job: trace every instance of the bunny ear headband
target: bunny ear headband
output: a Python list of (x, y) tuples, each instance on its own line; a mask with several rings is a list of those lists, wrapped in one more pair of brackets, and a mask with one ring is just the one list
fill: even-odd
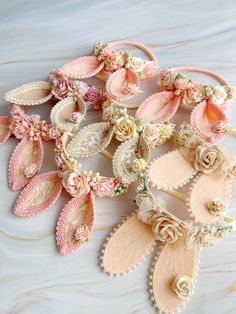
[(193, 292), (194, 285), (197, 275), (199, 259), (199, 252), (201, 247), (212, 246), (225, 237), (230, 232), (234, 229), (234, 220), (228, 217), (223, 217), (211, 228), (201, 226), (190, 221), (183, 221), (168, 212), (163, 206), (163, 201), (154, 197), (149, 190), (145, 176), (141, 173), (140, 178), (140, 183), (137, 190), (136, 201), (138, 210), (124, 220), (121, 225), (117, 226), (107, 239), (102, 251), (101, 260), (101, 266), (106, 273), (116, 276), (122, 275), (130, 271), (138, 265), (155, 245), (158, 246), (157, 251), (150, 269), (149, 282), (149, 291), (151, 300), (160, 313), (175, 313), (184, 307), (185, 302), (189, 299)]
[[(160, 86), (163, 91), (152, 95), (145, 100), (140, 106), (136, 113), (136, 118), (141, 118), (146, 121), (162, 123), (172, 118), (180, 105), (190, 105), (193, 109), (191, 115), (191, 124), (196, 133), (200, 135), (204, 140), (213, 143), (222, 139), (225, 133), (236, 134), (236, 131), (228, 127), (228, 120), (224, 112), (225, 110), (232, 101), (234, 96), (234, 88), (230, 86), (221, 76), (209, 70), (191, 67), (176, 67), (160, 73)], [(178, 71), (183, 71), (198, 72), (209, 75), (219, 81), (222, 86), (215, 86), (215, 87), (194, 82), (184, 74)]]

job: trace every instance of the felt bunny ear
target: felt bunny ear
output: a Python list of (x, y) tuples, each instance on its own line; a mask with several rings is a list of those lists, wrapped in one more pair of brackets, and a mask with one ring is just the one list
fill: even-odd
[(52, 123), (56, 125), (57, 128), (59, 128), (71, 131), (76, 131), (79, 127), (79, 125), (81, 121), (84, 117), (86, 112), (86, 107), (84, 102), (82, 98), (75, 99), (71, 97), (68, 97), (58, 102), (53, 108), (51, 112), (51, 119)]
[(190, 190), (189, 197), (187, 204), (190, 215), (194, 217), (196, 223), (207, 224), (215, 224), (225, 213), (230, 202), (231, 196), (231, 189), (232, 183), (231, 179), (224, 174), (217, 174), (219, 173), (210, 175), (204, 174), (200, 174), (194, 179)]
[(63, 74), (72, 79), (85, 79), (94, 76), (98, 73), (103, 69), (104, 63), (98, 60), (97, 57), (93, 56), (84, 56), (73, 60), (72, 61), (65, 64), (64, 64), (60, 70)]
[(162, 92), (156, 93), (145, 99), (141, 104), (136, 112), (135, 117), (137, 119), (142, 119), (143, 121), (157, 123), (162, 123), (168, 121), (176, 112), (179, 106), (180, 102), (180, 97), (176, 96), (174, 92), (167, 92), (166, 91)]
[(0, 144), (1, 144), (5, 143), (10, 136), (11, 134), (11, 132), (9, 128), (9, 117), (7, 116), (0, 116)]
[(181, 149), (177, 149), (169, 152), (153, 160), (151, 164), (148, 167), (147, 172), (147, 176), (152, 186), (156, 186), (159, 189), (167, 190), (172, 189), (176, 189), (188, 183), (190, 180), (197, 172), (192, 166), (192, 165), (183, 155), (180, 150)]
[(153, 246), (155, 242), (155, 236), (150, 225), (146, 224), (138, 219), (137, 213), (133, 213), (132, 217), (128, 217), (126, 221), (121, 225), (114, 229), (114, 233), (111, 233), (111, 237), (108, 238), (101, 256), (102, 262), (101, 266), (104, 270), (106, 272), (112, 275), (117, 275), (122, 274), (127, 272), (133, 268), (143, 260)]
[(79, 196), (71, 200), (66, 204), (61, 213), (57, 225), (56, 239), (59, 252), (63, 254), (70, 254), (79, 248), (82, 244), (88, 240), (89, 235), (92, 230), (94, 223), (94, 196), (92, 192), (87, 195)]
[(16, 104), (21, 105), (39, 105), (46, 102), (50, 99), (52, 98), (51, 89), (51, 85), (49, 82), (43, 81), (36, 81), (38, 82), (34, 82), (22, 85), (18, 87), (7, 92), (4, 97), (6, 101)]
[(123, 68), (119, 70), (110, 75), (106, 83), (106, 90), (109, 96), (114, 99), (121, 101), (127, 100), (133, 97), (134, 94), (138, 92), (140, 84), (140, 81), (138, 76), (135, 72), (130, 69)]
[(88, 157), (96, 155), (108, 146), (112, 138), (113, 134), (113, 128), (109, 122), (102, 122), (98, 123), (94, 123), (86, 126), (78, 132), (76, 136), (72, 139), (70, 143), (68, 144), (67, 149), (68, 154), (72, 157)]
[(204, 101), (197, 105), (193, 110), (191, 114), (191, 124), (195, 132), (199, 135), (206, 141), (214, 143), (220, 140), (224, 135), (224, 130), (219, 127), (224, 127), (228, 125), (228, 120), (224, 113), (220, 107), (216, 105), (206, 101)]
[(15, 215), (27, 217), (28, 216), (32, 216), (36, 215), (49, 208), (52, 204), (56, 202), (56, 201), (60, 195), (62, 188), (61, 178), (59, 176), (59, 171), (51, 171), (38, 175), (30, 181), (30, 182), (24, 189), (21, 193), (16, 201), (15, 205), (13, 209)]
[(15, 148), (10, 159), (8, 175), (9, 186), (11, 190), (15, 191), (20, 189), (27, 185), (29, 181), (40, 169), (42, 165), (44, 155), (42, 141), (40, 137), (37, 141), (31, 141), (25, 136)]
[[(175, 313), (182, 308), (191, 294), (197, 272), (198, 260), (198, 248), (188, 249), (186, 241), (186, 237), (178, 238), (177, 242), (164, 244), (164, 246), (160, 252), (154, 263), (154, 268), (151, 269), (150, 280), (149, 284), (151, 297), (155, 307), (162, 313), (168, 314)], [(181, 290), (181, 286), (185, 286), (185, 291)]]
[(134, 163), (141, 158), (148, 162), (150, 155), (150, 151), (149, 147), (143, 137), (139, 136), (138, 138), (132, 138), (122, 143), (118, 148), (115, 153), (113, 157), (113, 173), (121, 182), (125, 184), (129, 184), (137, 179), (137, 172), (135, 172), (135, 167)]

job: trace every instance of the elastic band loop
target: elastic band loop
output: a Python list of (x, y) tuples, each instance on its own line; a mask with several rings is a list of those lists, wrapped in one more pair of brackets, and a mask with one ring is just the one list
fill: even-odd
[(176, 67), (170, 68), (167, 70), (174, 72), (185, 71), (192, 72), (196, 72), (206, 74), (214, 78), (223, 85), (230, 87), (229, 83), (221, 76), (218, 74), (210, 70), (202, 68), (195, 67), (183, 66), (184, 67), (180, 66), (182, 67)]

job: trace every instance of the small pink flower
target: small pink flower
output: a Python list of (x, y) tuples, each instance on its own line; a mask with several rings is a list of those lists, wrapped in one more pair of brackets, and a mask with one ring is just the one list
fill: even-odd
[(58, 129), (52, 124), (48, 124), (50, 125), (47, 125), (47, 137), (49, 140), (53, 140), (57, 139), (60, 135), (60, 133)]
[(122, 92), (126, 95), (134, 94), (138, 92), (138, 86), (135, 84), (127, 82), (125, 82), (123, 89), (122, 87)]
[(88, 236), (90, 231), (87, 225), (85, 224), (80, 224), (77, 228), (74, 233), (74, 238), (76, 242), (85, 242), (88, 238)]
[(225, 133), (227, 127), (227, 123), (226, 122), (221, 120), (222, 121), (219, 121), (212, 126), (212, 131), (217, 134), (221, 134)]
[(26, 117), (27, 116), (15, 116), (11, 121), (9, 128), (16, 138), (19, 139), (23, 138), (24, 135), (29, 132), (30, 128), (30, 125)]
[(96, 182), (93, 187), (93, 190), (98, 197), (103, 197), (107, 196), (111, 194), (115, 188), (115, 183), (113, 179), (107, 178), (102, 178)]
[(58, 167), (61, 168), (63, 167), (66, 161), (66, 156), (63, 154), (58, 154), (55, 156), (55, 160)]
[(34, 163), (30, 165), (25, 168), (24, 173), (27, 178), (31, 178), (35, 175), (38, 170), (37, 165)]
[(99, 91), (95, 89), (91, 88), (89, 88), (87, 92), (86, 92), (84, 96), (84, 100), (89, 102), (93, 103), (97, 101), (99, 97)]
[(148, 78), (152, 76), (156, 68), (156, 67), (155, 63), (151, 61), (147, 61), (145, 64), (144, 70), (144, 74), (145, 78)]
[(76, 170), (68, 170), (63, 173), (63, 178), (62, 183), (67, 192), (71, 194), (72, 197), (74, 197), (88, 194), (90, 191), (90, 187), (86, 178), (80, 171)]
[(62, 99), (68, 96), (68, 94), (72, 91), (73, 85), (73, 84), (68, 78), (58, 71), (53, 71), (55, 72), (50, 73), (49, 78), (50, 83), (51, 81), (52, 87), (52, 94), (58, 99)]
[(68, 120), (74, 123), (75, 123), (79, 122), (82, 118), (82, 116), (81, 112), (75, 111), (76, 112), (72, 112)]
[(13, 104), (11, 107), (10, 111), (10, 115), (13, 119), (14, 116), (24, 116), (25, 114), (23, 110), (19, 105)]
[(183, 78), (180, 78), (176, 80), (175, 85), (176, 89), (181, 90), (186, 90), (188, 87), (188, 80)]

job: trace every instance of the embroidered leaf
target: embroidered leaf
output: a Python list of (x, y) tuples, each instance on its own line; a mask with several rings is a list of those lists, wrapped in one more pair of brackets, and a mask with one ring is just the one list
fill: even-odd
[(59, 176), (58, 171), (51, 171), (38, 175), (34, 178), (31, 181), (23, 190), (16, 201), (15, 205), (13, 209), (15, 215), (20, 216), (24, 216), (24, 217), (36, 215), (49, 208), (52, 204), (56, 202), (56, 201), (60, 195), (62, 188), (61, 178)]
[(0, 144), (2, 144), (7, 141), (8, 137), (9, 138), (11, 134), (11, 132), (9, 128), (9, 117), (7, 116), (0, 116)]
[(78, 132), (76, 136), (70, 142), (67, 147), (68, 154), (72, 157), (89, 157), (97, 154), (108, 146), (112, 138), (113, 132), (113, 128), (109, 122), (102, 122), (98, 123), (94, 123), (86, 126)]
[(88, 78), (94, 76), (101, 71), (104, 65), (104, 63), (100, 61), (98, 61), (97, 57), (93, 56), (84, 56), (73, 60), (71, 62), (64, 64), (60, 70), (60, 72), (61, 72), (68, 77), (72, 79), (83, 79)]
[(120, 145), (114, 154), (112, 163), (113, 165), (113, 173), (122, 183), (129, 184), (137, 179), (137, 173), (132, 171), (132, 165), (135, 159), (139, 159), (141, 158), (148, 162), (150, 156), (150, 152), (149, 147), (143, 137), (139, 136), (140, 137), (128, 139)]
[[(82, 244), (86, 242), (87, 238), (92, 230), (94, 223), (94, 196), (92, 192), (87, 195), (79, 196), (69, 201), (62, 210), (57, 225), (56, 239), (59, 252), (63, 254), (70, 254), (79, 248)], [(81, 240), (77, 239), (76, 238), (75, 234), (80, 226), (86, 226), (86, 229), (83, 228), (82, 232), (80, 231)]]
[(225, 212), (222, 212), (219, 216), (211, 214), (207, 207), (208, 203), (216, 199), (220, 200), (225, 206), (226, 211), (230, 201), (231, 195), (231, 179), (224, 174), (210, 174), (212, 175), (201, 174), (198, 178), (192, 189), (191, 188), (188, 204), (189, 202), (189, 209), (192, 214), (197, 222), (203, 224), (215, 224)]
[(224, 113), (220, 107), (214, 104), (204, 101), (197, 105), (193, 110), (191, 114), (191, 124), (195, 132), (201, 136), (204, 140), (209, 142), (214, 143), (220, 140), (224, 135), (224, 131), (222, 132), (217, 132), (216, 133), (215, 128), (217, 124), (221, 124), (226, 126), (228, 124), (228, 120)]
[(31, 141), (25, 136), (15, 148), (11, 157), (9, 165), (8, 177), (9, 185), (10, 189), (14, 191), (22, 188), (27, 185), (31, 177), (38, 171), (39, 171), (42, 165), (44, 154), (43, 150), (42, 141), (40, 137), (38, 141)]
[(51, 85), (49, 82), (43, 81), (39, 81), (37, 82), (27, 83), (9, 91), (6, 93), (4, 98), (8, 101), (15, 104), (22, 105), (38, 105), (46, 102), (52, 97), (51, 90)]
[(130, 270), (142, 261), (154, 243), (155, 236), (150, 225), (146, 224), (139, 220), (136, 213), (132, 216), (116, 230), (107, 243), (102, 258), (102, 263), (103, 267), (106, 272), (114, 275), (117, 274), (121, 274)]
[[(133, 97), (136, 92), (137, 92), (139, 88), (140, 82), (138, 75), (133, 71), (129, 69), (123, 68), (111, 74), (106, 83), (106, 90), (109, 96), (114, 99), (121, 101), (127, 100)], [(130, 86), (130, 92), (126, 92), (124, 91), (126, 90), (128, 91), (128, 86)], [(132, 89), (134, 89), (133, 93)]]
[(162, 92), (156, 93), (145, 99), (141, 104), (136, 112), (135, 118), (140, 119), (147, 122), (160, 123), (162, 123), (168, 121), (176, 112), (179, 106), (180, 101), (180, 97), (176, 96), (174, 92), (164, 92), (166, 91)]
[(152, 161), (147, 172), (148, 179), (150, 180), (152, 185), (157, 186), (157, 188), (163, 189), (165, 190), (177, 188), (185, 184), (196, 174), (196, 170), (194, 169), (189, 161), (187, 161), (179, 149), (169, 152)]
[(150, 281), (152, 288), (150, 289), (151, 297), (154, 301), (154, 305), (158, 308), (160, 312), (165, 313), (175, 313), (182, 307), (186, 300), (179, 297), (172, 289), (172, 285), (174, 281), (177, 276), (188, 276), (190, 280), (194, 281), (197, 271), (198, 255), (197, 249), (187, 249), (186, 238), (185, 236), (173, 243), (165, 244), (159, 255), (154, 267), (153, 271), (150, 275), (152, 279)]
[[(86, 112), (86, 107), (84, 102), (82, 98), (79, 98), (77, 102), (73, 97), (68, 97), (58, 102), (53, 108), (51, 112), (51, 119), (52, 123), (56, 125), (57, 128), (65, 129), (71, 131), (76, 131), (79, 127), (81, 121), (84, 117)], [(79, 115), (78, 119), (73, 119), (73, 113)]]

